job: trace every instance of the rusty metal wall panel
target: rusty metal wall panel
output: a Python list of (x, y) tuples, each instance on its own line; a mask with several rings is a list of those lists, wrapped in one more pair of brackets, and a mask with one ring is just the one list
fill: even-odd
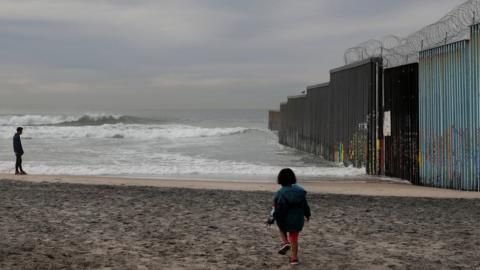
[(309, 147), (308, 152), (321, 156), (327, 160), (333, 161), (333, 157), (330, 152), (329, 146), (327, 143), (326, 136), (330, 123), (328, 111), (330, 107), (329, 101), (327, 97), (329, 90), (329, 84), (324, 84), (322, 85), (312, 86), (307, 89), (307, 99), (310, 105), (308, 112), (309, 122), (311, 126), (310, 133)]
[(419, 105), (418, 100), (418, 63), (387, 69), (384, 72), (384, 112), (389, 112), (390, 116), (390, 135), (385, 134), (385, 175), (408, 180), (415, 184), (419, 184), (419, 177), (418, 154), (419, 142), (418, 133), (419, 129), (418, 116)]
[(286, 145), (286, 141), (285, 141), (287, 129), (287, 105), (288, 107), (287, 103), (281, 103), (280, 106), (280, 117), (278, 135), (280, 145), (281, 144)]
[[(420, 184), (430, 186), (463, 190), (478, 190), (478, 168), (476, 160), (477, 151), (475, 140), (478, 127), (478, 98), (479, 90), (471, 83), (477, 79), (479, 73), (470, 68), (478, 59), (470, 58), (470, 41), (462, 41), (420, 52), (420, 66), (419, 70), (420, 86), (419, 98), (420, 138)], [(478, 43), (472, 43), (473, 46), (478, 46)], [(472, 53), (479, 49), (473, 48)]]
[(304, 134), (305, 121), (304, 117), (305, 103), (305, 96), (297, 96), (295, 97), (289, 97), (287, 103), (281, 105), (280, 110), (280, 122), (279, 139), (282, 144), (302, 150), (303, 150), (304, 146), (304, 141), (300, 138), (303, 138)]
[(268, 126), (269, 130), (276, 131), (278, 131), (280, 127), (280, 111), (273, 111), (271, 109), (268, 113)]
[(368, 174), (380, 174), (380, 160), (378, 140), (381, 136), (380, 129), (380, 114), (378, 114), (381, 89), (381, 59), (374, 58), (362, 63), (337, 69), (331, 71), (330, 78), (331, 78), (329, 95), (330, 109), (329, 115), (330, 123), (328, 138), (328, 143), (332, 150), (335, 161), (342, 162), (346, 164), (352, 164), (357, 167), (365, 166)]

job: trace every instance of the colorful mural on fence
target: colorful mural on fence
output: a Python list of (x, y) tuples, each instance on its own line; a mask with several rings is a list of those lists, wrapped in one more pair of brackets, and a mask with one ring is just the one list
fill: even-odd
[(464, 190), (479, 191), (479, 178), (480, 168), (479, 151), (480, 105), (479, 100), (480, 90), (477, 85), (480, 76), (478, 66), (479, 37), (478, 25), (471, 27), (471, 42), (466, 40), (426, 50), (420, 53), (420, 93), (419, 97), (420, 115), (420, 184), (431, 186)]

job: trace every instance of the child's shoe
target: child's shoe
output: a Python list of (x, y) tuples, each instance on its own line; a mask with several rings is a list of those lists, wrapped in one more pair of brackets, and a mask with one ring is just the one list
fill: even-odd
[(285, 255), (287, 252), (288, 251), (290, 250), (290, 244), (288, 243), (284, 244), (283, 244), (280, 249), (279, 248), (278, 254), (283, 255)]
[(298, 265), (299, 263), (299, 262), (298, 258), (292, 258), (294, 259), (290, 258), (290, 265)]

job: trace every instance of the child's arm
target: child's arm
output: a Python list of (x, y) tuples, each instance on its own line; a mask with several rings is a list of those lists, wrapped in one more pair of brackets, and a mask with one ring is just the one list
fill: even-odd
[(266, 223), (267, 225), (271, 225), (275, 223), (274, 213), (275, 211), (275, 207), (273, 206), (269, 216)]
[(311, 211), (306, 197), (305, 195), (304, 204), (304, 214), (307, 220), (309, 220), (311, 216)]
[(276, 203), (278, 195), (279, 194), (276, 194), (273, 200), (272, 208), (270, 212), (270, 214), (268, 218), (266, 223), (267, 225), (271, 225), (275, 223), (275, 215), (276, 207)]
[(275, 210), (273, 214), (274, 218), (277, 220), (281, 220), (285, 217), (287, 210), (287, 203), (285, 199), (281, 194), (277, 194), (275, 201)]

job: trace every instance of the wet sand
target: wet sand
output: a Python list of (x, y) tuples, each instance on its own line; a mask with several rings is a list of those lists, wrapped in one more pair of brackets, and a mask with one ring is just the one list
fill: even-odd
[[(322, 178), (315, 181), (301, 181), (301, 184), (311, 193), (375, 196), (423, 197), (434, 198), (476, 198), (480, 199), (480, 192), (467, 192), (444, 189), (415, 186), (406, 181), (390, 178), (383, 178), (366, 175), (341, 179), (337, 178)], [(263, 191), (274, 192), (278, 189), (278, 185), (273, 181), (258, 180), (244, 181), (220, 180), (200, 180), (186, 179), (180, 180), (144, 178), (130, 178), (108, 177), (57, 175), (38, 175), (16, 176), (0, 173), (0, 179), (7, 179), (32, 182), (69, 183), (80, 184), (103, 185), (138, 186), (143, 186), (171, 188), (211, 189), (216, 190), (255, 191)]]
[[(69, 183), (54, 183), (0, 180), (0, 269), (290, 269), (287, 258), (276, 254), (278, 243), (276, 229), (263, 225), (273, 195), (268, 191), (219, 190), (109, 185), (88, 185)], [(296, 269), (480, 269), (480, 225), (480, 199), (453, 199), (325, 194), (311, 193), (309, 199), (313, 214), (311, 222), (307, 224), (301, 238), (301, 265)]]

